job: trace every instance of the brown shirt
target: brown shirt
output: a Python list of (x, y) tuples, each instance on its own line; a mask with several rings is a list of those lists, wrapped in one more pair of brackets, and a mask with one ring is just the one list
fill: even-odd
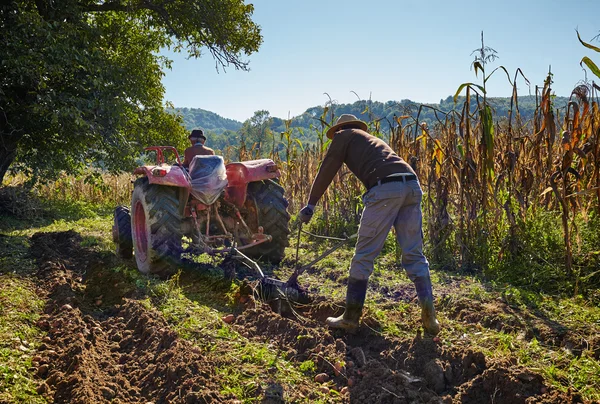
[(368, 189), (380, 179), (395, 173), (408, 173), (415, 174), (414, 170), (382, 140), (362, 130), (353, 128), (340, 131), (335, 134), (312, 186), (309, 198), (308, 204), (315, 205), (324, 193), (343, 163), (351, 170)]
[(191, 163), (191, 162), (196, 155), (215, 155), (214, 151), (211, 149), (202, 145), (196, 145), (186, 149), (184, 153), (184, 159), (183, 166), (187, 168)]

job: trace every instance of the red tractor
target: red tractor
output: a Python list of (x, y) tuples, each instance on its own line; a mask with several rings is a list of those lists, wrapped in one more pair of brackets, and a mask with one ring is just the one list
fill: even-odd
[[(189, 171), (183, 167), (176, 149), (169, 146), (158, 146), (145, 149), (156, 153), (156, 164), (137, 167), (133, 173), (140, 176), (134, 183), (130, 210), (122, 206), (116, 208), (113, 229), (113, 239), (116, 243), (118, 256), (129, 259), (134, 251), (138, 269), (144, 273), (168, 277), (177, 267), (182, 253), (193, 253), (226, 254), (234, 249), (250, 257), (277, 263), (284, 257), (284, 250), (288, 243), (290, 215), (287, 211), (288, 202), (284, 197), (284, 190), (279, 184), (280, 171), (271, 159), (263, 159), (225, 164), (221, 156), (196, 156), (190, 165)], [(165, 152), (174, 152), (177, 164), (171, 165), (165, 163)]]

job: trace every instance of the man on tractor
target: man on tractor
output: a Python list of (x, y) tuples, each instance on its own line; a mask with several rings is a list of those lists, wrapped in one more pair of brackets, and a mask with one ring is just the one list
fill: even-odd
[(415, 287), (422, 311), (422, 321), (424, 329), (428, 334), (437, 335), (440, 327), (436, 318), (428, 262), (423, 253), (422, 215), (421, 204), (423, 193), (416, 174), (410, 165), (400, 157), (382, 140), (367, 133), (367, 124), (350, 114), (343, 114), (327, 132), (327, 137), (332, 140), (311, 189), (307, 205), (299, 212), (299, 220), (307, 224), (312, 217), (315, 206), (344, 162), (365, 186), (367, 191), (363, 196), (364, 208), (361, 219), (355, 251), (350, 267), (345, 311), (341, 317), (329, 317), (326, 322), (331, 328), (352, 330), (358, 327), (364, 304), (369, 276), (373, 271), (373, 262), (380, 252), (391, 227), (395, 227), (398, 242), (402, 250), (402, 264)]
[(215, 155), (214, 151), (204, 145), (206, 138), (202, 130), (200, 129), (193, 129), (188, 138), (189, 138), (192, 146), (187, 148), (184, 153), (184, 161), (182, 165), (187, 169), (195, 156), (200, 155)]

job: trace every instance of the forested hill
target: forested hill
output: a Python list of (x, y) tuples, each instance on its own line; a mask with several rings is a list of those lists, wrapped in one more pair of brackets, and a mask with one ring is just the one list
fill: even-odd
[[(377, 119), (386, 118), (392, 121), (393, 116), (411, 115), (416, 117), (420, 103), (405, 99), (406, 100), (381, 102), (375, 101), (358, 101), (352, 104), (337, 104), (334, 111), (336, 116), (346, 113), (350, 113), (366, 121)], [(231, 119), (225, 118), (215, 113), (203, 109), (183, 107), (174, 109), (183, 116), (184, 122), (187, 129), (202, 128), (210, 132), (221, 134), (226, 131), (238, 131), (244, 123)], [(309, 130), (311, 125), (317, 125), (318, 121), (316, 118), (320, 117), (323, 111), (323, 106), (316, 106), (307, 109), (303, 114), (292, 118), (292, 127), (301, 128), (305, 131)], [(493, 109), (495, 118), (507, 117), (511, 106), (511, 99), (507, 97), (493, 97), (488, 100)], [(536, 101), (535, 96), (519, 96), (518, 101), (519, 112), (524, 120), (528, 120), (532, 118), (536, 108)], [(453, 99), (450, 95), (438, 103), (426, 105), (445, 112), (451, 111), (455, 106)], [(419, 117), (421, 121), (431, 122), (435, 121), (435, 115), (432, 109), (423, 108)], [(282, 119), (273, 116), (271, 129), (277, 131), (284, 131), (285, 127)], [(565, 108), (569, 98), (556, 96), (554, 100), (555, 108)], [(461, 96), (457, 104), (461, 108), (464, 100)], [(444, 114), (437, 114), (441, 118)]]
[(176, 111), (183, 116), (185, 127), (189, 130), (196, 128), (202, 128), (205, 130), (220, 134), (227, 130), (236, 131), (242, 127), (242, 123), (233, 119), (225, 118), (213, 112), (198, 108), (190, 108), (184, 107), (182, 108), (175, 108)]

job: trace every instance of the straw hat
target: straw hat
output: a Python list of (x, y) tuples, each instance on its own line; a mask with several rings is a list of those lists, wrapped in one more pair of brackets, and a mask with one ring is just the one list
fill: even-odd
[(335, 125), (327, 130), (326, 134), (329, 139), (332, 139), (335, 132), (339, 130), (343, 126), (348, 125), (352, 125), (356, 126), (362, 130), (367, 131), (368, 128), (366, 123), (362, 121), (357, 119), (357, 117), (351, 114), (342, 114), (338, 119)]

